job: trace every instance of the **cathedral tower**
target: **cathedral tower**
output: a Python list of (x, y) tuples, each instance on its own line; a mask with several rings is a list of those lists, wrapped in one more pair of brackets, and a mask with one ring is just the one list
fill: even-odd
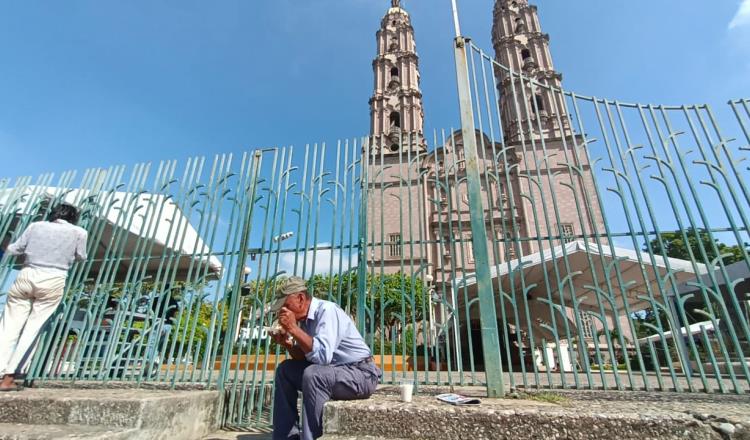
[(409, 14), (400, 6), (400, 0), (391, 0), (391, 7), (382, 19), (381, 26), (377, 33), (377, 56), (373, 62), (374, 78), (374, 94), (370, 100), (371, 116), (371, 133), (374, 148), (378, 149), (383, 148), (384, 154), (397, 154), (410, 146), (414, 150), (424, 150), (423, 133), (423, 109), (418, 58), (413, 28)]
[[(492, 38), (497, 63), (509, 68), (514, 74), (500, 68), (495, 69), (499, 85), (502, 122), (506, 140), (511, 141), (519, 140), (522, 135), (526, 138), (543, 136), (548, 139), (560, 138), (564, 134), (569, 135), (567, 116), (564, 112), (564, 105), (560, 93), (553, 90), (561, 88), (562, 75), (555, 70), (549, 46), (549, 35), (542, 32), (536, 6), (529, 4), (527, 0), (496, 0), (494, 11)], [(553, 88), (539, 87), (534, 82)], [(524, 80), (520, 79), (519, 74), (525, 76)], [(565, 130), (560, 129), (560, 120)]]
[(367, 220), (369, 240), (372, 244), (369, 257), (370, 266), (380, 268), (387, 274), (403, 271), (408, 274), (426, 260), (419, 244), (420, 237), (425, 237), (425, 210), (424, 177), (420, 177), (419, 154), (427, 151), (423, 135), (423, 109), (418, 58), (416, 51), (414, 32), (409, 14), (402, 8), (399, 0), (391, 0), (391, 4), (385, 15), (377, 32), (377, 55), (373, 62), (374, 80), (374, 93), (369, 102), (371, 111), (371, 140), (368, 155)]
[[(495, 69), (500, 95), (501, 121), (505, 142), (519, 157), (519, 175), (541, 175), (538, 188), (527, 182), (520, 182), (522, 191), (534, 199), (536, 203), (524, 200), (519, 208), (525, 223), (522, 228), (524, 234), (562, 237), (553, 244), (570, 241), (581, 235), (591, 236), (604, 229), (601, 209), (594, 186), (593, 173), (587, 148), (575, 148), (584, 145), (584, 140), (571, 129), (562, 90), (562, 75), (555, 70), (551, 54), (549, 35), (542, 32), (537, 7), (524, 0), (496, 0), (494, 10), (492, 38), (497, 64)], [(567, 179), (573, 181), (575, 190), (563, 185), (564, 179), (551, 177), (551, 170), (567, 157), (582, 173)], [(559, 222), (545, 219), (543, 207), (549, 212), (559, 211)], [(579, 215), (576, 205), (585, 207)], [(539, 251), (538, 246), (532, 245), (530, 251)], [(544, 243), (542, 247), (548, 247), (550, 243)]]

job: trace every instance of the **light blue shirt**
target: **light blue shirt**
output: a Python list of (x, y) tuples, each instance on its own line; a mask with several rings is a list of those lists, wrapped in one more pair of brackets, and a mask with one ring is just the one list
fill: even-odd
[(313, 338), (312, 351), (305, 355), (306, 359), (312, 363), (322, 365), (341, 365), (360, 361), (371, 357), (371, 352), (352, 320), (338, 305), (332, 302), (313, 298), (305, 321), (301, 323), (301, 328)]

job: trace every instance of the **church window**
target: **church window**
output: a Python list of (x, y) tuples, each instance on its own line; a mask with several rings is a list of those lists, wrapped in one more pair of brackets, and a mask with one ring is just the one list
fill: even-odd
[(575, 241), (575, 237), (573, 225), (569, 223), (565, 223), (558, 226), (560, 235), (563, 243), (569, 243)]
[(399, 70), (397, 67), (393, 67), (390, 72), (391, 76), (392, 79), (398, 77), (399, 77)]
[(389, 257), (397, 257), (401, 256), (401, 248), (402, 240), (400, 234), (390, 234), (389, 237), (388, 250), (389, 248)]
[(399, 47), (399, 41), (397, 37), (396, 36), (392, 36), (394, 37), (391, 37), (389, 45), (389, 51), (397, 51)]
[(521, 56), (523, 60), (526, 60), (531, 58), (531, 53), (529, 49), (523, 49), (521, 52)]
[(439, 194), (440, 203), (443, 207), (444, 206), (448, 205), (448, 200), (447, 195), (444, 191), (440, 191)]
[(545, 110), (544, 106), (544, 102), (541, 96), (539, 95), (535, 95), (535, 97), (537, 108), (541, 111)]
[(508, 199), (507, 194), (504, 187), (504, 185), (502, 182), (498, 184), (498, 195), (497, 199), (498, 207), (505, 207), (506, 204)]
[(457, 149), (456, 154), (457, 152), (457, 166), (459, 170), (463, 170), (466, 166), (464, 150), (461, 148), (462, 149)]
[(504, 256), (506, 261), (515, 259), (516, 255), (512, 233), (510, 231), (506, 231), (504, 235)]
[(391, 143), (390, 150), (392, 152), (397, 152), (399, 149), (399, 145), (397, 143), (393, 143), (392, 145)]
[(582, 333), (585, 339), (593, 339), (594, 336), (593, 321), (590, 313), (583, 311), (579, 311), (579, 316), (582, 329)]
[(391, 127), (394, 127), (401, 128), (401, 116), (399, 112), (395, 111), (390, 113), (390, 123)]
[(530, 102), (530, 108), (532, 113), (542, 115), (546, 115), (546, 110), (544, 104), (543, 98), (539, 95), (534, 95)]
[(466, 243), (467, 257), (468, 263), (473, 264), (475, 261), (474, 254), (473, 241), (473, 237), (472, 235), (468, 235), (466, 239)]

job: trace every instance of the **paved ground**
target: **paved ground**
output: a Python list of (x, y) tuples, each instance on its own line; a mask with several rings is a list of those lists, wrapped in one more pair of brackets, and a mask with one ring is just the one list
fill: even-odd
[[(549, 416), (553, 420), (590, 420), (592, 430), (599, 421), (606, 431), (609, 422), (615, 419), (620, 426), (648, 421), (650, 426), (662, 427), (668, 424), (678, 427), (684, 425), (702, 434), (695, 436), (686, 433), (684, 438), (750, 439), (750, 395), (738, 395), (595, 391), (535, 391), (512, 393), (505, 399), (486, 399), (483, 387), (453, 388), (452, 391), (467, 395), (482, 397), (482, 405), (475, 409), (468, 409), (465, 417), (474, 417), (480, 412), (495, 414), (511, 413), (519, 415)], [(398, 388), (384, 386), (368, 401), (341, 403), (350, 408), (359, 409), (371, 414), (389, 414), (383, 420), (392, 420), (402, 411), (413, 415), (432, 411), (432, 416), (445, 414), (444, 420), (456, 417), (456, 408), (439, 402), (434, 397), (435, 393), (450, 392), (451, 387), (422, 387), (413, 404), (400, 403), (395, 396)], [(243, 432), (217, 432), (205, 440), (270, 440), (270, 434), (258, 430)], [(642, 438), (674, 438), (668, 436), (650, 437), (646, 436)], [(627, 434), (617, 438), (630, 438)], [(381, 438), (393, 438), (392, 434)], [(603, 439), (606, 432), (600, 431)], [(577, 438), (564, 436), (560, 438)], [(345, 437), (334, 437), (341, 440)]]
[(241, 432), (231, 431), (221, 431), (208, 436), (203, 440), (271, 440), (272, 438), (271, 434), (258, 431)]
[[(580, 372), (576, 374), (555, 372), (504, 373), (504, 381), (506, 388), (537, 388), (574, 389), (656, 391), (733, 392), (740, 391), (750, 393), (750, 380), (738, 375), (736, 384), (732, 384), (728, 376), (723, 376), (720, 381), (713, 377), (706, 377), (705, 382), (696, 375), (689, 380), (685, 375), (677, 373), (673, 376), (666, 371), (658, 373), (652, 372), (645, 373), (620, 371), (616, 373), (609, 371), (593, 371), (589, 375)], [(486, 375), (482, 372), (451, 372), (418, 372), (416, 376), (420, 383), (427, 383), (460, 386), (484, 386)], [(231, 371), (227, 380), (230, 386), (235, 382), (239, 388), (249, 388), (262, 383), (270, 383), (273, 378), (273, 372), (258, 373), (239, 371)], [(105, 385), (98, 381), (76, 380), (75, 388), (89, 387), (100, 388), (131, 388), (135, 386), (135, 381), (107, 381)], [(201, 380), (201, 375), (197, 374), (192, 382), (189, 377), (180, 378), (174, 384), (178, 390), (202, 389), (206, 387)], [(172, 388), (171, 378), (163, 378), (157, 382), (143, 380), (137, 383), (140, 388), (167, 389)], [(410, 378), (414, 377), (414, 372), (385, 372), (383, 380), (390, 383), (398, 383), (399, 378), (405, 375)], [(71, 387), (72, 381), (52, 381), (37, 381), (37, 386), (52, 387)], [(218, 371), (212, 377), (217, 377)]]

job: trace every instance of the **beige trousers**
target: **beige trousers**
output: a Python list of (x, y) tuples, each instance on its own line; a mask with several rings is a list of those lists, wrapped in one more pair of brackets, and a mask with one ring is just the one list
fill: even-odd
[(61, 273), (37, 268), (24, 268), (19, 273), (9, 292), (3, 314), (0, 320), (0, 374), (14, 374), (27, 353), (34, 343), (40, 330), (56, 309), (62, 300), (66, 278)]

